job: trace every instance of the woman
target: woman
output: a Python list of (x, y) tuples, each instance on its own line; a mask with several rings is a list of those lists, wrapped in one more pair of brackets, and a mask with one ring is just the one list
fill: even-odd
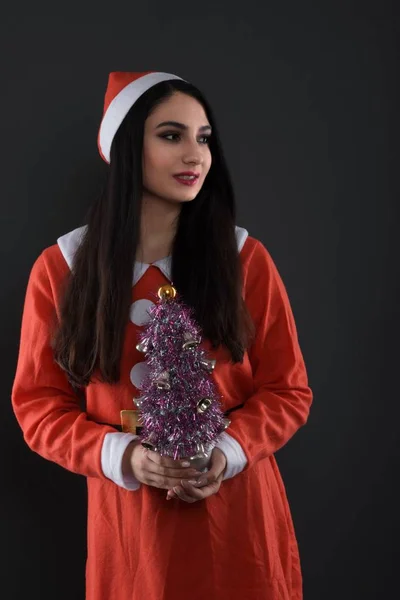
[[(86, 225), (58, 238), (57, 243), (45, 249), (34, 263), (27, 287), (17, 368), (12, 393), (13, 408), (30, 449), (74, 472), (88, 477), (88, 554), (86, 570), (86, 598), (90, 600), (223, 600), (302, 599), (301, 569), (295, 534), (285, 491), (274, 455), (307, 420), (312, 396), (286, 290), (273, 261), (264, 245), (235, 224), (235, 205), (233, 189), (210, 106), (196, 87), (172, 74), (152, 72), (137, 73), (113, 72), (109, 78), (98, 142), (101, 157), (110, 165), (106, 189), (89, 213)], [(133, 410), (144, 372), (144, 357), (135, 347), (147, 316), (147, 310), (159, 287), (171, 281), (194, 313), (203, 333), (203, 348), (217, 361), (213, 375), (231, 423), (212, 452), (210, 469), (199, 474), (184, 461), (175, 461), (143, 448), (136, 435), (119, 426), (121, 410)]]

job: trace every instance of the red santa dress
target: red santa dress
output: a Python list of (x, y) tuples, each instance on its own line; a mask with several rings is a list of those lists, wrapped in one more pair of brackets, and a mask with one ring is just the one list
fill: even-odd
[(134, 408), (133, 398), (140, 395), (140, 381), (144, 374), (144, 355), (135, 348), (146, 317), (146, 310), (160, 286), (170, 282), (170, 257), (152, 264), (136, 263), (133, 274), (132, 303), (121, 362), (121, 378), (117, 385), (95, 382), (86, 387), (86, 411), (82, 408), (63, 371), (55, 362), (51, 348), (49, 327), (54, 311), (58, 318), (62, 283), (70, 270), (84, 227), (68, 233), (42, 252), (33, 265), (28, 282), (22, 319), (19, 355), (12, 392), (12, 405), (26, 442), (33, 451), (71, 471), (86, 476), (88, 489), (88, 526), (86, 576), (86, 600), (302, 600), (302, 579), (298, 547), (285, 489), (274, 455), (307, 420), (312, 399), (305, 366), (287, 293), (273, 260), (264, 245), (241, 227), (235, 227), (244, 276), (244, 298), (256, 327), (256, 337), (241, 363), (233, 365), (226, 349), (213, 350), (206, 339), (202, 342), (210, 357), (217, 360), (213, 376), (222, 397), (224, 411), (244, 402), (243, 407), (230, 414), (231, 423), (218, 444), (227, 456), (227, 471), (218, 493), (202, 501), (190, 504), (177, 499), (166, 501), (166, 491), (124, 478), (121, 471), (121, 459), (126, 446), (135, 437), (103, 423), (120, 423), (120, 410)]

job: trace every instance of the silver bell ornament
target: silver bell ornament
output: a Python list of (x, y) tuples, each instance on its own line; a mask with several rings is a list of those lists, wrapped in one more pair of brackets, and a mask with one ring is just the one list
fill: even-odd
[(169, 372), (165, 371), (161, 373), (154, 379), (154, 384), (157, 389), (164, 390), (170, 390), (171, 386), (169, 382)]
[(136, 345), (136, 349), (140, 352), (145, 353), (147, 353), (149, 349), (151, 344), (150, 340), (146, 339), (144, 340), (143, 340)]
[(136, 397), (138, 398), (133, 398), (133, 401), (135, 405), (136, 405), (138, 409), (140, 409), (143, 403), (143, 397)]
[(197, 412), (201, 414), (205, 413), (206, 411), (210, 406), (212, 402), (212, 399), (210, 398), (205, 397), (200, 400), (199, 401), (197, 404)]
[(209, 359), (203, 358), (200, 360), (200, 364), (203, 369), (210, 373), (213, 372), (217, 361), (214, 359)]
[(196, 347), (200, 344), (202, 338), (193, 336), (189, 333), (185, 333), (183, 337), (184, 338), (184, 342), (182, 345), (182, 349), (185, 350), (190, 350)]

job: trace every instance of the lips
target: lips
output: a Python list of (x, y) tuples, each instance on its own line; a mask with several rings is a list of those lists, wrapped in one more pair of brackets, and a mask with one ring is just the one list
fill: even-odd
[(195, 175), (190, 178), (185, 178), (181, 175), (174, 175), (174, 177), (176, 180), (178, 182), (182, 184), (190, 186), (196, 184), (199, 178), (199, 176), (197, 175)]
[(174, 175), (174, 177), (187, 176), (192, 176), (199, 177), (199, 173), (194, 172), (190, 171), (185, 171), (187, 172), (181, 172), (177, 174)]

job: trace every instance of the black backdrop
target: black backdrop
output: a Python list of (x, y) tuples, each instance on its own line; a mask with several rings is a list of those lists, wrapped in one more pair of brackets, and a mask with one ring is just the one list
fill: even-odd
[(398, 533), (398, 502), (396, 498), (398, 397), (399, 282), (397, 221), (398, 99), (395, 88), (399, 65), (396, 38), (400, 30), (394, 3), (315, 2), (294, 0), (275, 4), (218, 2), (189, 5), (185, 2), (103, 3), (40, 6), (36, 3), (3, 8), (1, 23), (1, 244), (3, 268), (1, 357), (3, 366), (1, 414), (1, 556), (4, 599), (82, 599), (84, 585), (86, 497), (85, 480), (32, 453), (26, 446), (11, 409), (10, 394), (17, 357), (22, 306), (29, 271), (38, 254), (62, 234), (80, 225), (89, 201), (98, 190), (107, 167), (97, 153), (96, 139), (108, 74), (112, 70), (154, 70), (174, 72), (196, 83), (205, 93), (215, 110), (237, 192), (239, 223), (267, 245), (285, 281), (292, 304), (315, 398), (308, 423), (277, 455), (289, 498), (301, 552), (306, 600), (359, 600), (397, 597), (395, 544)]

